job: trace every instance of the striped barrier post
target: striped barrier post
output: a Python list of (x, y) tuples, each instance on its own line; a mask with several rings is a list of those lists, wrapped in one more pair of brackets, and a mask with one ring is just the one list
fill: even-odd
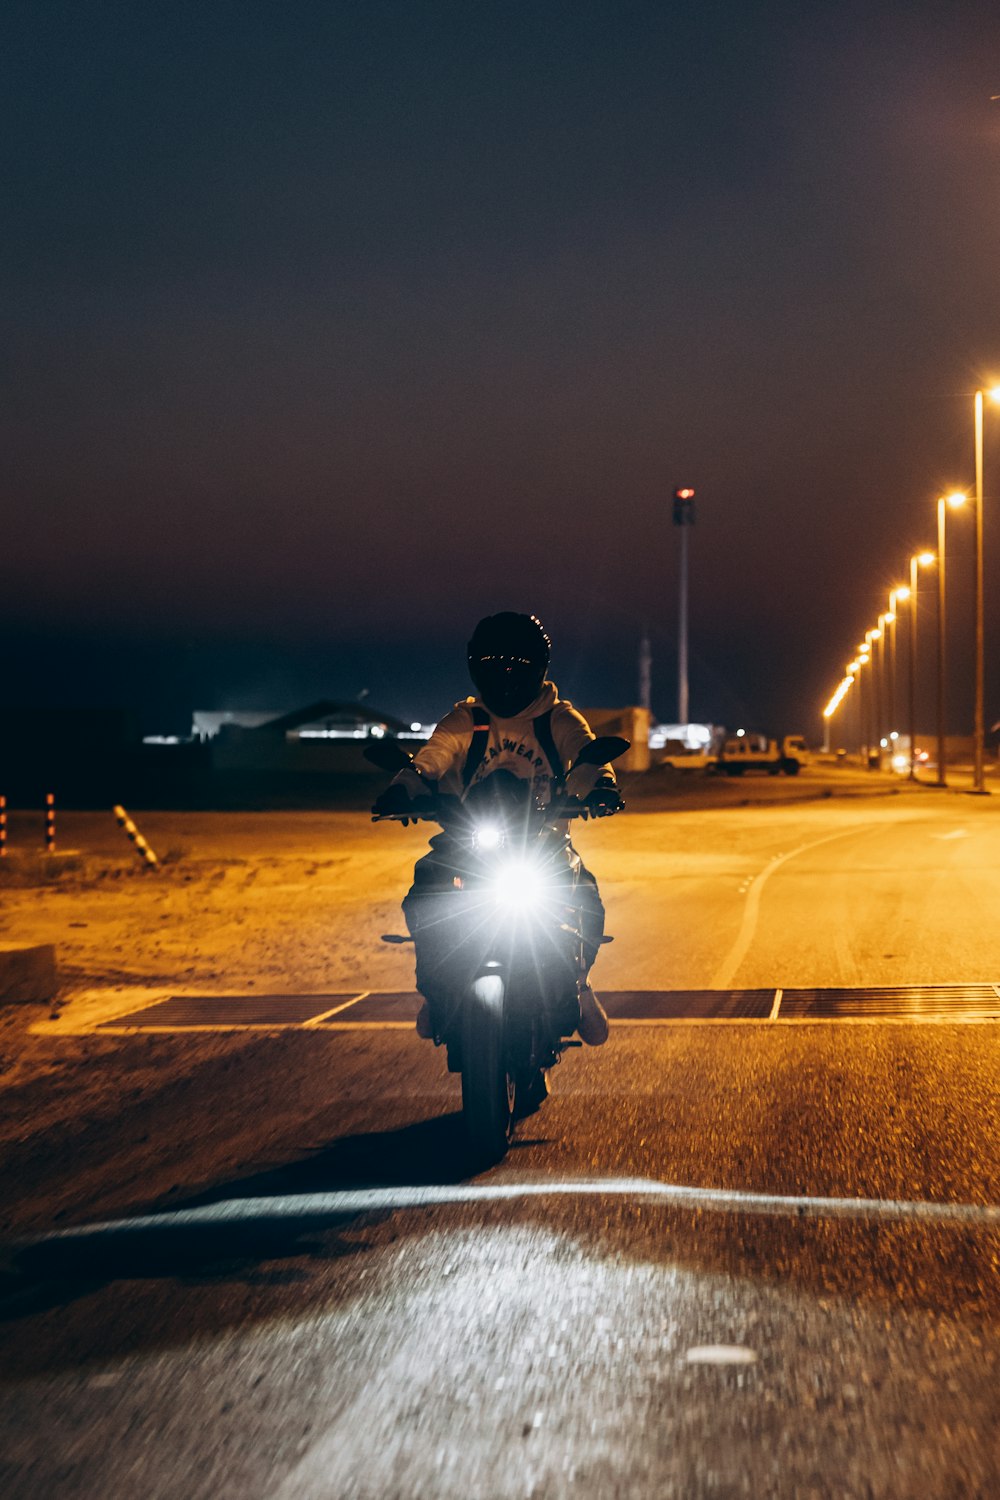
[(7, 853), (7, 800), (5, 795), (0, 795), (0, 858), (5, 857)]
[(115, 805), (113, 809), (114, 816), (119, 825), (124, 831), (144, 864), (148, 868), (158, 868), (158, 859), (143, 837), (132, 820), (121, 805)]
[(55, 815), (54, 794), (50, 792), (45, 796), (45, 844), (46, 852), (50, 854), (55, 852)]

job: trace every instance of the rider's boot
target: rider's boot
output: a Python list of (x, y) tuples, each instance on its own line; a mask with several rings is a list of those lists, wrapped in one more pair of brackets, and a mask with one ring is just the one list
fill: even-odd
[(608, 1040), (609, 1030), (608, 1017), (589, 983), (584, 982), (580, 985), (579, 994), (581, 1016), (577, 1029), (582, 1040), (589, 1046), (601, 1046)]
[(415, 1024), (417, 1035), (422, 1039), (432, 1039), (434, 1035), (429, 1003), (426, 998), (423, 998), (417, 1014)]

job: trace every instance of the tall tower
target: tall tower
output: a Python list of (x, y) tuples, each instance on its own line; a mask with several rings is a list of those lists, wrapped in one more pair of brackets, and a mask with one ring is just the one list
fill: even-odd
[(688, 662), (688, 530), (695, 522), (694, 500), (695, 490), (689, 487), (676, 487), (673, 493), (673, 524), (680, 528), (679, 621), (678, 638), (678, 723), (685, 726), (689, 723)]

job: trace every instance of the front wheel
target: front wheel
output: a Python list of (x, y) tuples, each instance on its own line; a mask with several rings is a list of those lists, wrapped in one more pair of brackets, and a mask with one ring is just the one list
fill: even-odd
[(499, 974), (486, 974), (474, 980), (466, 999), (462, 1021), (462, 1104), (468, 1142), (476, 1160), (490, 1164), (499, 1161), (505, 1153), (512, 1135), (515, 1109), (515, 1083), (507, 1065), (504, 1042), (504, 980)]

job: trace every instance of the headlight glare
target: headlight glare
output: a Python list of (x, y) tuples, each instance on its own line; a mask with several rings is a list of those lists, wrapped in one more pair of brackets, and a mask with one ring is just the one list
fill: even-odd
[(543, 873), (535, 863), (523, 861), (508, 861), (497, 870), (491, 883), (491, 891), (498, 904), (511, 911), (526, 912), (536, 909), (546, 889), (547, 883)]

